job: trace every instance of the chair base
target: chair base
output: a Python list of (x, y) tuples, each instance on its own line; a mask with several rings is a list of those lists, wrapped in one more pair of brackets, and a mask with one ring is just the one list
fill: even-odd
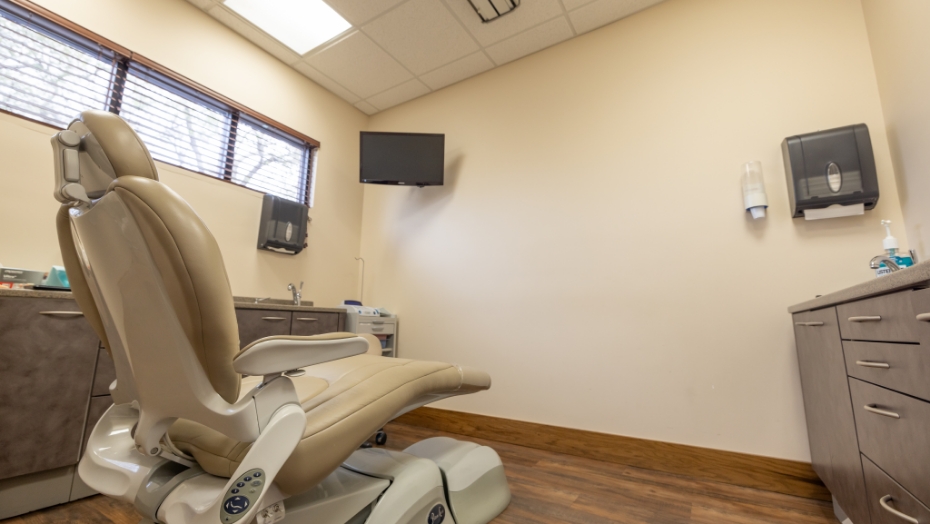
[[(444, 437), (437, 437), (418, 442), (401, 452), (379, 448), (359, 449), (317, 486), (306, 492), (287, 498), (271, 482), (255, 503), (259, 509), (249, 521), (241, 520), (239, 524), (485, 524), (502, 512), (510, 502), (510, 493), (500, 458), (492, 448)], [(174, 524), (223, 523), (220, 515), (209, 511), (226, 492), (230, 480), (204, 473), (199, 467), (190, 467), (158, 457), (143, 456), (135, 450), (130, 434), (138, 413), (128, 405), (112, 406), (95, 428), (79, 468), (82, 479), (103, 494), (133, 503), (147, 521)]]

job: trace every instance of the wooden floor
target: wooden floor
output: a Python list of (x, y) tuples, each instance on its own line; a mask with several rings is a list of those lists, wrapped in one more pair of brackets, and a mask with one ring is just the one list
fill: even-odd
[[(831, 505), (825, 502), (614, 464), (513, 445), (470, 438), (466, 440), (490, 446), (499, 453), (505, 465), (513, 497), (509, 508), (493, 522), (499, 524), (545, 523), (596, 524), (608, 523), (639, 524), (738, 524), (761, 523), (836, 524)], [(7, 520), (3, 524), (88, 523), (137, 524), (140, 518), (130, 505), (100, 496), (90, 498)], [(402, 449), (419, 440), (444, 434), (437, 431), (395, 423), (388, 426), (389, 448)]]

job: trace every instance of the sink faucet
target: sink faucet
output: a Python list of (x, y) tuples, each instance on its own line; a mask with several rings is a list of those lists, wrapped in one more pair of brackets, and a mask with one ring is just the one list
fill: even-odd
[(301, 294), (304, 283), (305, 282), (301, 281), (299, 287), (297, 287), (292, 283), (288, 283), (288, 290), (292, 292), (293, 298), (293, 304), (300, 307), (301, 301)]
[(870, 269), (878, 269), (882, 262), (892, 273), (901, 269), (894, 260), (887, 256), (883, 255), (879, 255), (872, 258), (870, 262)]

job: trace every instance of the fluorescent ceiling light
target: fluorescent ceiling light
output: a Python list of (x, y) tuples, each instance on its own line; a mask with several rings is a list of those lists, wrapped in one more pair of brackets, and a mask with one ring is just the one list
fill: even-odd
[(322, 0), (226, 0), (225, 5), (302, 56), (306, 53), (350, 28), (350, 24)]

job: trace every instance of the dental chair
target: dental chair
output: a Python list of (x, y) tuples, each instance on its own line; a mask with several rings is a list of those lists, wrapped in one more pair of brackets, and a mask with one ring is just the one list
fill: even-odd
[(378, 341), (346, 332), (305, 337), (281, 336), (260, 339), (241, 350), (232, 296), (218, 244), (194, 210), (177, 194), (159, 181), (153, 160), (137, 134), (116, 114), (89, 110), (52, 138), (55, 163), (55, 197), (62, 204), (56, 220), (60, 247), (76, 301), (115, 362), (117, 380), (109, 387), (114, 403), (94, 428), (77, 470), (83, 482), (100, 493), (134, 504), (146, 523), (186, 524), (285, 523), (304, 524), (487, 523), (507, 507), (511, 497), (499, 456), (490, 448), (443, 437), (422, 440), (402, 452), (358, 447), (391, 420), (408, 411), (443, 398), (482, 391), (491, 387), (488, 374), (456, 365), (381, 357)]

